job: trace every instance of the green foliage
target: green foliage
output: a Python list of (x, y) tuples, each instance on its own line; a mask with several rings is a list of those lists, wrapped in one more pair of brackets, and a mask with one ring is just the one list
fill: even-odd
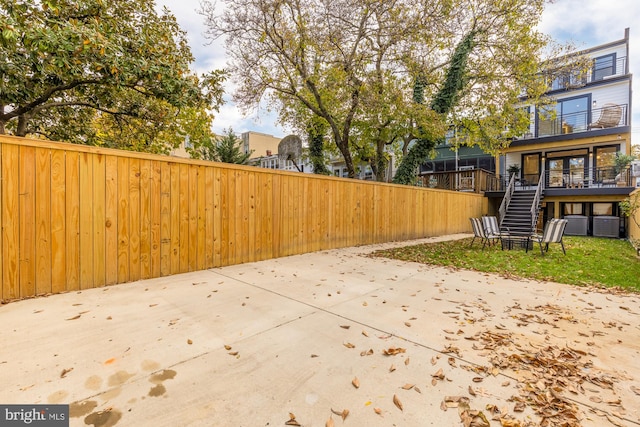
[[(467, 61), (474, 45), (475, 31), (471, 31), (463, 39), (456, 48), (446, 75), (445, 82), (431, 102), (431, 110), (445, 116), (455, 105), (467, 83)], [(438, 138), (422, 136), (416, 140), (414, 145), (403, 159), (392, 182), (407, 185), (416, 183), (416, 170), (420, 164), (426, 161), (437, 144), (444, 138), (444, 134)], [(414, 85), (422, 86), (421, 80), (417, 79)], [(414, 90), (414, 98), (419, 94), (421, 90)], [(420, 129), (423, 133), (425, 129)]]
[(313, 168), (314, 174), (330, 175), (330, 172), (326, 166), (324, 156), (324, 141), (328, 126), (324, 120), (314, 115), (310, 120), (307, 127), (308, 142), (309, 148), (309, 158)]
[(184, 34), (173, 16), (165, 10), (161, 15), (156, 12), (153, 0), (51, 0), (44, 2), (21, 0), (0, 0), (0, 73), (3, 77), (0, 83), (0, 133), (12, 133), (19, 136), (32, 135), (74, 142), (156, 152), (163, 151), (157, 137), (163, 130), (168, 129), (181, 108), (188, 106), (216, 107), (221, 103), (223, 72), (215, 71), (200, 78), (190, 72), (189, 66), (193, 59)]
[(632, 161), (636, 159), (636, 157), (632, 155), (626, 155), (619, 152), (617, 152), (614, 161), (614, 165), (615, 170), (617, 173), (621, 172), (627, 168)]
[(440, 114), (448, 114), (451, 109), (456, 105), (461, 96), (469, 80), (467, 64), (470, 55), (474, 47), (474, 39), (476, 35), (476, 31), (470, 31), (456, 47), (455, 51), (448, 69), (444, 83), (431, 103), (431, 109)]
[(200, 147), (196, 150), (197, 154), (194, 156), (202, 159), (226, 163), (239, 164), (247, 164), (248, 161), (253, 151), (245, 154), (242, 149), (242, 142), (233, 131), (234, 130), (230, 128), (224, 131), (225, 134), (212, 139), (202, 141)]
[(637, 279), (640, 275), (640, 263), (633, 249), (625, 240), (587, 237), (566, 236), (563, 240), (568, 254), (564, 255), (558, 244), (551, 244), (548, 252), (542, 257), (537, 246), (527, 253), (521, 249), (501, 251), (499, 245), (482, 250), (477, 244), (470, 248), (471, 239), (466, 239), (406, 247), (376, 252), (375, 255), (415, 262), (453, 267), (498, 274), (511, 278), (525, 278), (535, 280), (550, 281), (581, 286), (594, 286), (619, 287), (639, 292), (640, 284)]
[[(500, 135), (508, 125), (517, 133), (525, 127), (525, 118), (514, 119), (512, 104), (518, 103), (523, 87), (534, 98), (544, 89), (538, 75), (541, 51), (548, 39), (534, 30), (546, 0), (511, 0), (503, 2), (476, 0), (461, 2), (446, 0), (418, 2), (411, 0), (334, 0), (330, 2), (301, 2), (294, 0), (224, 0), (225, 12), (221, 17), (214, 1), (202, 1), (202, 9), (210, 38), (225, 37), (230, 71), (240, 84), (234, 98), (241, 107), (253, 108), (267, 101), (270, 108), (278, 109), (280, 120), (305, 133), (308, 116), (315, 115), (326, 121), (334, 147), (343, 157), (351, 178), (355, 173), (354, 161), (367, 160), (379, 178), (383, 176), (389, 152), (406, 152), (407, 144), (413, 140), (422, 141), (404, 163), (399, 182), (410, 182), (416, 166), (431, 152), (426, 135), (435, 135), (439, 140), (449, 124), (459, 127), (464, 120), (469, 141), (491, 151), (503, 148), (506, 139)], [(455, 48), (471, 50), (466, 58), (458, 56), (452, 61)], [(450, 105), (456, 105), (457, 118), (446, 113)], [(459, 35), (471, 35), (462, 41)]]

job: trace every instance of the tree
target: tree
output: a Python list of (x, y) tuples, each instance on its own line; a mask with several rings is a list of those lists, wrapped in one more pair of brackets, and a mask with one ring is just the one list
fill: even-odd
[(37, 135), (80, 143), (114, 145), (115, 138), (101, 139), (111, 135), (126, 135), (129, 129), (137, 129), (136, 135), (144, 140), (124, 143), (125, 148), (159, 151), (155, 136), (163, 129), (168, 128), (183, 106), (210, 106), (215, 109), (221, 102), (223, 73), (218, 70), (199, 78), (188, 70), (193, 59), (185, 35), (172, 15), (165, 9), (161, 16), (156, 13), (153, 0), (49, 0), (37, 2), (26, 0), (0, 0), (0, 73), (3, 77), (0, 88), (0, 133), (12, 133), (19, 136)]
[[(542, 92), (538, 70), (542, 49), (549, 40), (533, 30), (543, 8), (544, 0), (444, 0), (438, 1), (392, 0), (338, 0), (301, 2), (297, 0), (225, 0), (225, 14), (218, 18), (213, 4), (205, 2), (203, 9), (211, 37), (225, 36), (231, 71), (240, 85), (234, 99), (248, 109), (267, 99), (271, 107), (278, 107), (281, 121), (296, 120), (299, 116), (288, 112), (301, 106), (327, 121), (335, 145), (345, 160), (350, 176), (354, 176), (353, 157), (369, 160), (378, 176), (383, 176), (386, 165), (386, 148), (401, 146), (405, 152), (410, 141), (430, 135), (443, 135), (449, 124), (463, 127), (468, 140), (494, 152), (509, 141), (503, 131), (516, 132), (524, 128), (524, 118), (513, 111), (525, 86), (530, 96), (538, 97)], [(458, 89), (447, 102), (456, 108), (456, 116), (429, 108), (442, 85), (456, 46), (472, 31), (476, 37), (467, 61), (467, 83)], [(420, 75), (425, 104), (411, 102), (413, 84)]]
[[(210, 38), (226, 36), (227, 52), (230, 58), (229, 69), (241, 85), (234, 97), (240, 106), (250, 108), (258, 104), (265, 95), (271, 104), (279, 107), (282, 121), (300, 116), (288, 114), (288, 110), (297, 110), (299, 105), (326, 121), (334, 143), (344, 159), (350, 177), (356, 176), (352, 157), (353, 127), (358, 115), (366, 114), (375, 115), (379, 112), (362, 103), (363, 92), (371, 94), (392, 86), (378, 80), (393, 75), (392, 70), (398, 68), (400, 59), (419, 40), (428, 39), (437, 40), (436, 36), (423, 30), (428, 27), (439, 28), (438, 19), (447, 13), (447, 5), (424, 0), (419, 2), (408, 0), (339, 0), (302, 2), (298, 0), (225, 0), (225, 13), (219, 18), (214, 3), (204, 2), (202, 12), (206, 17)], [(380, 72), (371, 71), (374, 64), (378, 64)], [(305, 121), (296, 123), (303, 129), (307, 126)], [(377, 94), (379, 100), (386, 97)]]
[[(471, 30), (464, 38), (456, 48), (443, 85), (431, 103), (431, 110), (439, 114), (448, 114), (459, 98), (468, 81), (468, 74), (467, 61), (474, 47), (476, 32)], [(415, 179), (415, 169), (426, 160), (440, 138), (436, 135), (423, 135), (416, 139), (415, 143), (403, 159), (394, 178), (394, 183), (405, 184), (411, 184)], [(414, 100), (421, 104), (423, 96), (419, 87), (414, 92)], [(420, 86), (420, 81), (416, 81), (416, 85)], [(424, 130), (420, 129), (420, 133), (424, 134)]]
[(224, 131), (226, 134), (208, 140), (204, 140), (201, 145), (197, 150), (195, 157), (218, 162), (237, 164), (246, 164), (253, 152), (243, 153), (241, 145), (242, 143), (234, 133), (232, 128)]

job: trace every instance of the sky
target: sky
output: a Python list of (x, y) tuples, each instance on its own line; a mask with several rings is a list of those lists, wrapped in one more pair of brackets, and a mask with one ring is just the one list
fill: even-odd
[[(556, 0), (546, 6), (538, 29), (560, 43), (571, 42), (579, 49), (588, 48), (624, 38), (625, 28), (630, 28), (630, 72), (635, 75), (633, 80), (632, 121), (632, 144), (640, 144), (640, 88), (637, 84), (640, 80), (640, 24), (634, 27), (631, 23), (640, 23), (640, 8), (636, 0)], [(204, 17), (197, 12), (200, 6), (200, 0), (155, 0), (158, 7), (166, 6), (175, 16), (182, 29), (186, 32), (192, 52), (196, 59), (193, 68), (198, 74), (225, 67), (226, 61), (224, 46), (219, 42), (212, 44), (204, 36), (205, 29)], [(226, 86), (225, 103), (215, 117), (213, 123), (213, 132), (220, 133), (230, 128), (238, 135), (247, 131), (261, 132), (278, 137), (284, 137), (291, 131), (276, 124), (276, 115), (260, 107), (246, 115), (235, 107), (231, 99), (233, 87), (230, 83)]]

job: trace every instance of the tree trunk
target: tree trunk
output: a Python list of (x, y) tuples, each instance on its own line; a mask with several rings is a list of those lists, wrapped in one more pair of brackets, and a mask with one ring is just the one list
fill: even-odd
[(25, 114), (18, 116), (18, 123), (16, 131), (16, 136), (20, 136), (22, 137), (26, 136), (27, 132), (27, 126), (28, 120), (27, 116)]

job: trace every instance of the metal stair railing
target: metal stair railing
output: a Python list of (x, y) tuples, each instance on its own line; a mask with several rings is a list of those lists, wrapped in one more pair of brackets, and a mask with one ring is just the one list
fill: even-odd
[(541, 174), (539, 180), (533, 201), (532, 200), (531, 213), (531, 232), (535, 232), (538, 216), (539, 210), (539, 206), (541, 199), (543, 189), (544, 181), (544, 174)]
[(502, 224), (512, 197), (513, 193), (515, 189), (515, 174), (512, 174), (508, 185), (505, 191), (505, 194), (500, 206), (499, 211), (499, 225), (502, 230)]

